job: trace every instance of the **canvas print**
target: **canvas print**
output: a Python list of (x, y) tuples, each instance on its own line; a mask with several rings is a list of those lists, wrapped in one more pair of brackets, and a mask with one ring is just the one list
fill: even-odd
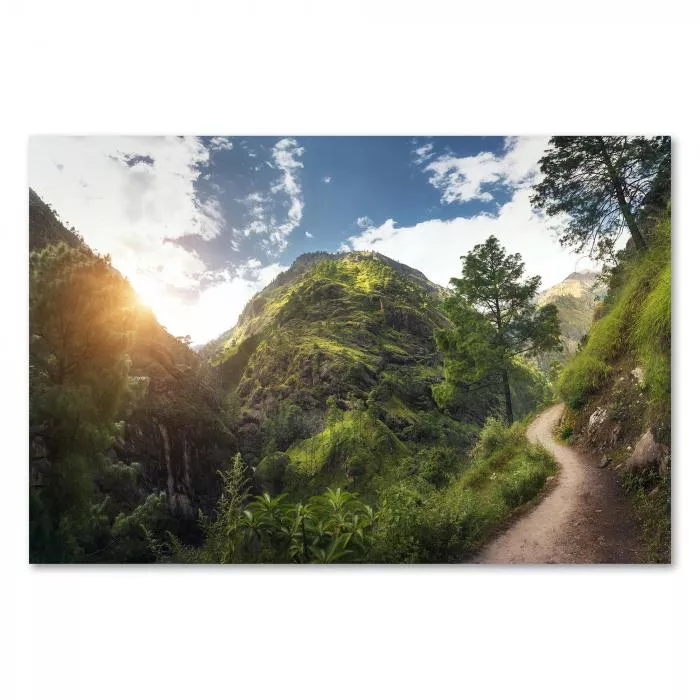
[(425, 563), (503, 564), (671, 562), (671, 140), (665, 136), (352, 137), (268, 136), (61, 136), (33, 136), (29, 143), (29, 561), (33, 563), (296, 564)]

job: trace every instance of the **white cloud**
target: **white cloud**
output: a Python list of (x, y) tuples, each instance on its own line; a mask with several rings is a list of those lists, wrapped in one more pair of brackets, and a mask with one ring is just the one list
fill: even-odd
[(311, 239), (314, 237), (310, 232), (306, 231), (305, 233), (305, 237)]
[[(126, 276), (146, 303), (151, 306), (162, 324), (174, 335), (190, 334), (195, 342), (204, 342), (233, 326), (246, 301), (285, 268), (277, 263), (265, 266), (256, 258), (251, 258), (230, 270), (217, 273), (209, 271), (199, 255), (170, 241), (188, 233), (210, 240), (220, 235), (226, 227), (220, 203), (216, 198), (198, 199), (195, 185), (209, 159), (209, 151), (200, 139), (192, 137), (33, 137), (29, 145), (29, 181), (31, 186), (83, 235), (88, 244), (99, 252), (110, 254), (115, 267)], [(294, 170), (294, 149), (283, 144), (278, 159), (284, 175)], [(265, 206), (268, 195), (258, 193), (249, 196), (250, 206)], [(301, 194), (285, 180), (282, 187), (298, 198)], [(231, 248), (238, 248), (240, 234), (232, 231)], [(291, 152), (291, 160), (282, 151)]]
[(529, 202), (530, 188), (517, 189), (511, 201), (501, 207), (498, 215), (481, 214), (475, 217), (425, 221), (409, 227), (399, 227), (391, 218), (379, 226), (368, 228), (356, 236), (350, 237), (340, 250), (375, 250), (424, 272), (429, 279), (444, 286), (448, 285), (450, 278), (461, 274), (461, 257), (493, 233), (510, 253), (520, 252), (526, 264), (526, 275), (540, 274), (544, 289), (560, 281), (574, 270), (578, 257), (564, 250), (556, 240), (556, 232), (561, 229), (563, 221), (544, 217), (535, 213)]
[(162, 287), (172, 286), (181, 289), (196, 289), (206, 268), (199, 256), (167, 241), (188, 234), (198, 234), (207, 241), (219, 236), (224, 225), (221, 207), (215, 198), (199, 201), (194, 187), (202, 167), (208, 163), (209, 152), (198, 138), (191, 137), (32, 137), (29, 146), (29, 184), (82, 234), (89, 245), (102, 253), (110, 253), (114, 265), (131, 280), (136, 288), (146, 279), (157, 278)]
[[(269, 167), (281, 171), (281, 175), (270, 186), (269, 194), (258, 192), (250, 194), (243, 200), (247, 207), (248, 222), (240, 231), (234, 230), (234, 235), (253, 236), (260, 237), (264, 249), (270, 255), (278, 255), (286, 248), (289, 235), (299, 226), (303, 214), (304, 202), (301, 188), (295, 172), (304, 165), (300, 159), (304, 151), (294, 139), (284, 138), (277, 142), (273, 148), (271, 162), (265, 161)], [(276, 207), (280, 204), (287, 207), (286, 220), (279, 222), (275, 212)]]
[(414, 163), (421, 164), (430, 159), (433, 155), (433, 149), (434, 147), (432, 143), (428, 142), (414, 149)]
[(231, 139), (227, 137), (220, 136), (216, 136), (211, 139), (209, 143), (210, 150), (214, 151), (229, 150), (233, 149), (233, 143)]
[(303, 163), (299, 159), (303, 154), (304, 150), (294, 139), (286, 138), (278, 141), (273, 150), (273, 159), (278, 169), (282, 171), (280, 179), (271, 189), (272, 193), (282, 192), (286, 194), (289, 200), (288, 220), (271, 233), (267, 243), (274, 249), (283, 250), (287, 244), (287, 237), (299, 224), (302, 218), (304, 203), (300, 186), (295, 175), (296, 170), (303, 167)]
[(483, 152), (474, 156), (460, 157), (449, 155), (443, 155), (426, 164), (425, 171), (431, 173), (429, 181), (435, 188), (441, 191), (441, 198), (444, 203), (466, 202), (474, 200), (485, 201), (493, 200), (493, 196), (484, 186), (502, 184), (515, 188), (531, 185), (539, 171), (537, 162), (545, 150), (549, 137), (512, 137), (506, 139), (504, 155), (497, 155), (491, 152)]
[(322, 182), (326, 184), (330, 184), (332, 180), (331, 176), (326, 176), (322, 178)]
[(362, 229), (365, 229), (374, 226), (374, 221), (370, 217), (364, 216), (360, 216), (356, 221), (357, 226)]
[(276, 262), (263, 267), (259, 260), (251, 259), (234, 268), (219, 275), (220, 281), (202, 290), (194, 303), (188, 304), (171, 297), (164, 298), (156, 310), (159, 321), (174, 335), (190, 334), (195, 344), (209, 341), (235, 325), (242, 310), (249, 299), (267, 285), (281, 272), (288, 268)]

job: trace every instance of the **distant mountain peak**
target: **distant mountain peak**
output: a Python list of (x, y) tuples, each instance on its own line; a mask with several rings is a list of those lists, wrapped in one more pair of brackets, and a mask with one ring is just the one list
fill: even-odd
[(600, 273), (594, 270), (588, 269), (584, 269), (582, 270), (574, 271), (567, 276), (564, 280), (579, 280), (594, 281)]

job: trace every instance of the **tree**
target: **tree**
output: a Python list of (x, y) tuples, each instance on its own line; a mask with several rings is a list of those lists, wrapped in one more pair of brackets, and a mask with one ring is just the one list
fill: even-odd
[(624, 228), (628, 230), (638, 251), (647, 248), (647, 237), (640, 225), (639, 213), (652, 189), (659, 187), (659, 176), (670, 184), (670, 164), (671, 154), (669, 137), (590, 136), (584, 137), (562, 137), (551, 138), (548, 149), (539, 163), (544, 179), (535, 185), (531, 203), (551, 216), (564, 213), (570, 217), (560, 241), (564, 245), (573, 246), (578, 253), (590, 244), (590, 250), (599, 260), (608, 257)]
[(540, 276), (523, 279), (524, 266), (520, 254), (508, 255), (495, 236), (491, 235), (484, 244), (479, 244), (467, 255), (462, 257), (462, 277), (450, 280), (454, 291), (446, 302), (446, 309), (455, 326), (439, 334), (438, 343), (447, 356), (448, 372), (467, 384), (467, 390), (473, 391), (487, 385), (500, 384), (508, 423), (513, 423), (513, 404), (511, 395), (510, 374), (517, 369), (517, 358), (529, 354), (560, 348), (560, 334), (558, 312), (553, 304), (536, 307), (535, 296), (540, 285)]
[(111, 266), (108, 258), (95, 255), (84, 247), (74, 248), (63, 243), (31, 253), (29, 295), (30, 329), (29, 353), (30, 357), (30, 548), (32, 561), (64, 561), (79, 558), (94, 523), (95, 474), (118, 431), (117, 421), (129, 396), (128, 375), (130, 347), (133, 327), (133, 294), (124, 280)]

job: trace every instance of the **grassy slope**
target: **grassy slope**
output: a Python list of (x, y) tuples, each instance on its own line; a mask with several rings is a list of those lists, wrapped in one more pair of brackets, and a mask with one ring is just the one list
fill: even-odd
[[(649, 250), (645, 254), (624, 262), (613, 276), (603, 315), (591, 328), (586, 345), (561, 372), (559, 389), (570, 410), (566, 431), (583, 440), (588, 416), (599, 406), (606, 407), (611, 418), (621, 426), (619, 441), (615, 447), (608, 450), (612, 465), (627, 457), (626, 446), (634, 443), (644, 431), (650, 428), (658, 441), (670, 445), (671, 375), (671, 223), (669, 211), (656, 225)], [(670, 476), (655, 473), (626, 475), (625, 483), (635, 500), (636, 508), (649, 548), (649, 558), (654, 561), (667, 561), (670, 556)], [(630, 378), (635, 367), (644, 370), (641, 385)]]
[(561, 395), (573, 409), (580, 407), (586, 399), (602, 387), (613, 372), (616, 364), (628, 358), (644, 367), (648, 402), (649, 420), (657, 420), (670, 410), (671, 271), (670, 215), (660, 223), (648, 252), (619, 271), (615, 286), (606, 302), (606, 313), (592, 326), (586, 345), (563, 371), (560, 380)]

